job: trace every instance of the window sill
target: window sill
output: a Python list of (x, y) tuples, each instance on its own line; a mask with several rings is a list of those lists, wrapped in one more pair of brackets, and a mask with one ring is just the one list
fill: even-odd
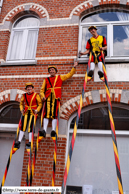
[(8, 61), (4, 62), (2, 61), (0, 65), (1, 66), (13, 66), (26, 65), (37, 65), (37, 60), (27, 60), (29, 61), (25, 60), (23, 61)]
[(1, 123), (0, 126), (0, 132), (15, 132), (17, 130), (18, 124), (13, 124)]
[[(119, 57), (121, 58), (115, 57), (111, 57), (113, 58), (106, 57), (105, 59), (105, 63), (125, 63), (129, 62), (129, 57)], [(88, 57), (80, 57), (82, 58), (78, 58), (78, 62), (81, 63), (88, 63)]]

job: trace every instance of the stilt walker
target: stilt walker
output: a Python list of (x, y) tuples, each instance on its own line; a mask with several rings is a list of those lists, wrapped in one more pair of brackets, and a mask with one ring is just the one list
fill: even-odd
[(116, 136), (115, 131), (115, 126), (113, 117), (112, 112), (112, 106), (111, 102), (109, 89), (108, 84), (107, 74), (106, 69), (104, 55), (102, 51), (101, 52), (102, 59), (103, 65), (103, 69), (104, 75), (105, 85), (107, 98), (108, 104), (108, 108), (110, 123), (111, 130), (112, 134), (112, 138), (113, 144), (114, 153), (116, 168), (117, 178), (118, 184), (119, 194), (123, 194), (123, 191), (122, 180), (120, 167), (119, 158), (117, 144)]
[(72, 157), (73, 149), (74, 149), (74, 145), (76, 137), (77, 129), (80, 116), (83, 102), (85, 90), (88, 79), (88, 75), (90, 68), (90, 64), (92, 55), (90, 52), (89, 59), (87, 67), (87, 70), (85, 75), (85, 79), (83, 84), (82, 93), (80, 98), (80, 102), (79, 105), (76, 119), (74, 124), (74, 128), (71, 141), (69, 150), (67, 160), (64, 174), (62, 186), (62, 194), (64, 193), (64, 191), (66, 184), (69, 171), (71, 161)]
[(34, 93), (33, 89), (34, 87), (32, 83), (30, 82), (29, 82), (25, 84), (25, 88), (27, 92), (24, 94), (23, 95), (20, 102), (20, 110), (23, 115), (22, 118), (20, 130), (18, 141), (16, 142), (14, 146), (19, 149), (20, 147), (21, 141), (23, 137), (24, 133), (27, 129), (28, 128), (29, 137), (29, 141), (26, 145), (26, 149), (29, 155), (29, 159), (28, 166), (27, 174), (26, 185), (28, 186), (30, 182), (30, 177), (31, 165), (31, 161), (33, 149), (34, 135), (36, 123), (36, 118), (37, 120), (38, 113), (42, 107), (42, 102), (39, 95), (40, 94)]
[(33, 125), (35, 116), (36, 114), (36, 120), (37, 118), (38, 113), (42, 107), (42, 102), (40, 98), (39, 94), (33, 92), (33, 88), (34, 88), (33, 84), (30, 82), (29, 82), (25, 84), (25, 88), (27, 92), (28, 93), (23, 94), (23, 95), (20, 102), (20, 110), (23, 115), (21, 123), (21, 126), (18, 140), (15, 144), (14, 146), (19, 149), (20, 147), (21, 141), (24, 135), (24, 133), (27, 129), (28, 127), (29, 138), (29, 142), (25, 145), (29, 148), (28, 149), (31, 147), (31, 143), (32, 133)]
[[(57, 118), (59, 114), (58, 115), (59, 110), (61, 95), (61, 88), (63, 81), (67, 80), (67, 79), (71, 78), (76, 71), (76, 69), (75, 69), (78, 64), (78, 63), (76, 60), (73, 67), (69, 73), (65, 75), (56, 75), (57, 73), (57, 68), (54, 66), (49, 66), (48, 68), (48, 72), (50, 75), (50, 77), (46, 78), (43, 83), (41, 88), (40, 93), (42, 100), (46, 102), (44, 114), (43, 124), (43, 128), (42, 133), (43, 137), (46, 137), (46, 133), (49, 120), (50, 119), (52, 119), (52, 127), (51, 136), (53, 140), (55, 145), (54, 158), (53, 167), (52, 186), (56, 185), (55, 184), (55, 167), (56, 163), (57, 147), (58, 128), (58, 124), (59, 118)], [(57, 125), (57, 129), (56, 127)]]
[[(83, 55), (88, 54), (92, 52), (92, 57), (90, 57), (90, 71), (87, 72), (89, 78), (86, 80), (90, 79), (88, 80), (92, 79), (95, 66), (96, 63), (98, 63), (98, 68), (99, 66), (100, 71), (98, 71), (99, 77), (103, 82), (105, 79), (105, 85), (107, 94), (109, 113), (110, 123), (112, 131), (113, 144), (115, 157), (117, 173), (118, 186), (119, 190), (119, 194), (123, 194), (122, 182), (120, 169), (118, 153), (117, 148), (116, 138), (115, 131), (114, 123), (112, 115), (112, 111), (110, 97), (107, 80), (107, 77), (105, 67), (103, 64), (104, 62), (104, 56), (103, 52), (107, 49), (107, 46), (105, 37), (101, 36), (98, 35), (96, 26), (90, 26), (88, 29), (93, 36), (92, 38), (88, 40), (86, 48), (87, 49), (84, 53), (80, 52), (80, 56)], [(68, 174), (70, 165), (73, 148), (75, 141), (77, 129), (77, 126), (79, 118), (78, 114), (75, 122), (74, 129), (71, 142), (69, 153), (65, 170), (65, 172), (62, 187), (62, 194), (64, 191), (64, 187), (65, 189)], [(81, 96), (80, 100), (80, 104), (78, 109), (78, 113), (80, 112), (80, 108), (82, 104)]]
[(81, 55), (79, 56), (88, 54), (88, 56), (91, 51), (92, 53), (92, 55), (90, 63), (90, 68), (88, 74), (88, 78), (89, 80), (92, 79), (95, 67), (95, 64), (98, 64), (99, 71), (98, 72), (99, 78), (104, 81), (103, 69), (102, 60), (101, 51), (100, 53), (101, 49), (103, 51), (105, 56), (107, 55), (107, 45), (106, 38), (104, 36), (100, 35), (98, 35), (96, 26), (90, 26), (88, 29), (92, 36), (87, 42), (86, 46), (86, 50), (87, 51), (83, 52), (78, 53)]
[[(107, 76), (105, 65), (104, 55), (102, 51), (101, 52), (102, 61), (103, 67), (103, 71), (104, 79), (103, 76), (99, 78), (103, 81), (105, 81), (105, 86), (107, 95), (108, 105), (109, 112), (110, 124), (112, 132), (112, 136), (114, 152), (116, 165), (117, 177), (119, 192), (119, 194), (123, 194), (123, 190), (121, 174), (119, 160), (118, 152), (117, 148), (117, 144), (115, 131), (115, 127), (112, 114), (112, 107), (110, 97), (109, 89), (108, 85)], [(82, 101), (84, 97), (84, 93), (87, 81), (89, 80), (89, 75), (90, 63), (92, 56), (91, 52), (90, 55), (88, 63), (87, 71), (85, 77), (84, 83), (83, 85), (82, 94), (80, 98), (80, 101), (78, 109), (77, 116), (75, 121), (73, 134), (72, 137), (69, 151), (66, 165), (64, 175), (62, 186), (62, 194), (64, 193), (64, 191), (66, 184), (67, 179), (70, 166), (71, 158), (72, 158), (72, 154), (76, 137), (78, 123), (80, 116), (82, 105), (83, 101)]]
[[(99, 78), (103, 81), (105, 81), (105, 85), (107, 94), (108, 105), (110, 122), (112, 133), (113, 144), (114, 150), (115, 159), (116, 163), (117, 177), (118, 182), (119, 194), (123, 194), (122, 181), (120, 169), (118, 153), (117, 149), (117, 145), (115, 131), (114, 121), (113, 121), (111, 104), (110, 97), (109, 89), (108, 87), (107, 76), (106, 72), (104, 58), (104, 53), (106, 56), (106, 53), (107, 45), (105, 37), (97, 34), (97, 30), (96, 26), (90, 26), (88, 29), (92, 35), (93, 37), (90, 38), (87, 42), (86, 49), (88, 49), (84, 52), (80, 52), (79, 55), (84, 55), (88, 54), (92, 52), (92, 56), (89, 61), (90, 65), (89, 71), (85, 74), (89, 76), (88, 80), (92, 79), (95, 66), (95, 64), (97, 64), (98, 62), (99, 72), (98, 70)], [(62, 187), (62, 194), (64, 191), (64, 187), (65, 189), (68, 174), (70, 165), (73, 148), (75, 141), (77, 129), (78, 119), (79, 121), (79, 116), (78, 116), (81, 111), (80, 107), (82, 106), (82, 95), (80, 99), (80, 104), (78, 110), (77, 117), (75, 122), (74, 129), (71, 142), (70, 147), (69, 153), (65, 170), (63, 182)]]
[(56, 133), (56, 129), (57, 119), (58, 111), (59, 101), (61, 98), (61, 88), (63, 81), (67, 80), (67, 79), (71, 78), (76, 71), (75, 69), (78, 64), (76, 61), (74, 64), (74, 66), (70, 72), (68, 74), (64, 75), (56, 75), (57, 73), (57, 68), (54, 66), (49, 66), (48, 68), (48, 72), (50, 75), (50, 77), (46, 78), (43, 83), (41, 88), (40, 93), (42, 100), (45, 101), (45, 109), (44, 114), (43, 125), (42, 136), (45, 137), (46, 137), (46, 133), (48, 124), (49, 123), (49, 119), (52, 119), (52, 126), (51, 137), (55, 137)]

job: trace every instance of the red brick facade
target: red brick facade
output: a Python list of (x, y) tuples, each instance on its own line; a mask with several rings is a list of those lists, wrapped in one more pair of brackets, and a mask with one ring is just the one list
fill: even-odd
[[(37, 158), (35, 167), (35, 171), (33, 179), (33, 183), (32, 186), (51, 186), (52, 177), (53, 167), (53, 158), (54, 148), (54, 144), (51, 138), (49, 137), (45, 138), (47, 139), (43, 139), (39, 146), (39, 148), (37, 154)], [(66, 141), (66, 138), (61, 137), (58, 139), (58, 143), (57, 158), (56, 172), (55, 181), (55, 186), (58, 186), (62, 184), (63, 174), (65, 162)], [(26, 185), (27, 168), (26, 170), (26, 168), (28, 164), (28, 155), (26, 151), (25, 150), (24, 161), (23, 165), (22, 178), (21, 185)], [(36, 137), (35, 140), (36, 142)], [(35, 150), (35, 145), (34, 148)]]

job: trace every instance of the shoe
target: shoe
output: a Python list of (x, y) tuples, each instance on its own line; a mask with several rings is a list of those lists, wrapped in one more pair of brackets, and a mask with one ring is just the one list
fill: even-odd
[(89, 81), (93, 78), (89, 76), (88, 76), (87, 79), (87, 81)]
[(93, 75), (93, 70), (90, 70), (88, 74), (89, 77), (92, 77)]
[(93, 70), (90, 70), (87, 77), (87, 81), (90, 81), (92, 79), (93, 75)]
[(104, 81), (104, 75), (102, 71), (98, 71), (99, 78), (103, 81)]
[(39, 136), (43, 136), (45, 139), (46, 135), (46, 131), (44, 130), (40, 131), (39, 132)]
[(15, 141), (14, 148), (18, 148), (19, 150), (21, 142), (19, 141), (17, 141), (16, 143)]
[(29, 142), (25, 144), (27, 145), (25, 146), (30, 147), (31, 146), (31, 142)]
[(56, 137), (56, 133), (53, 129), (51, 132), (51, 137)]

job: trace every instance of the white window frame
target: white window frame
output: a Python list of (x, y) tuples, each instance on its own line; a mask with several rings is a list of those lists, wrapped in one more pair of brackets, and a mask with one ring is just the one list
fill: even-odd
[[(119, 63), (119, 60), (123, 60), (123, 62), (125, 61), (129, 61), (129, 57), (127, 56), (113, 56), (113, 26), (122, 25), (122, 26), (127, 25), (129, 25), (129, 21), (115, 21), (103, 22), (87, 23), (81, 23), (81, 19), (80, 21), (79, 34), (78, 52), (79, 51), (81, 51), (82, 37), (82, 29), (83, 27), (87, 27), (88, 29), (88, 27), (93, 25), (93, 26), (95, 25), (97, 27), (102, 27), (107, 26), (107, 52), (106, 61), (110, 61), (109, 62), (113, 60), (114, 61), (116, 61), (116, 59)], [(88, 57), (86, 56), (82, 56), (80, 59), (80, 61), (83, 61), (87, 59), (88, 61)]]
[(0, 133), (3, 132), (16, 132), (18, 125), (19, 124), (13, 124), (9, 123), (11, 124), (4, 123), (0, 123)]
[[(25, 63), (28, 62), (26, 63), (30, 62), (29, 63), (33, 62), (32, 63), (36, 61), (36, 56), (37, 44), (38, 40), (39, 26), (25, 27), (14, 27), (17, 21), (16, 21), (13, 26), (12, 29), (11, 35), (10, 38), (8, 50), (7, 52), (6, 63), (21, 63), (21, 62)], [(22, 31), (23, 33), (23, 38), (21, 46), (23, 48), (21, 49), (22, 51), (20, 54), (20, 59), (18, 60), (10, 60), (10, 57), (12, 45), (14, 34), (15, 32), (19, 32), (17, 31)], [(35, 59), (24, 59), (25, 54), (25, 50), (27, 43), (27, 39), (29, 31), (30, 31), (33, 30), (37, 31), (36, 44), (34, 52), (35, 52)], [(29, 17), (33, 17), (31, 14)], [(21, 20), (23, 19), (21, 18), (20, 18)], [(28, 15), (27, 16), (28, 18)]]
[(1, 8), (3, 4), (3, 0), (0, 0), (0, 6)]
[(0, 0), (0, 12), (1, 14), (1, 9), (3, 4), (3, 0)]

